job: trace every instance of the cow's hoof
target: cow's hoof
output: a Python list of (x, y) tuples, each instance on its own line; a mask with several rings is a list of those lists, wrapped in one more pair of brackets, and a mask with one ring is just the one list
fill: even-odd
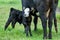
[(48, 35), (48, 39), (52, 39), (52, 36), (50, 35)]
[(28, 37), (28, 34), (26, 34), (26, 37)]
[(57, 28), (56, 27), (55, 30), (57, 34), (58, 32)]
[(47, 38), (50, 39), (52, 39), (52, 37)]
[(34, 31), (37, 31), (37, 29), (34, 29)]
[(48, 38), (47, 37), (43, 37), (44, 40)]

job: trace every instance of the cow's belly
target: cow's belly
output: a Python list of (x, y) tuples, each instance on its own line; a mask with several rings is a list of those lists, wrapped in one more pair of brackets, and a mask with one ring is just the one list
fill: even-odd
[(34, 7), (36, 7), (38, 11), (43, 11), (41, 10), (48, 11), (49, 8), (51, 4), (50, 5), (51, 1), (52, 0), (44, 0), (46, 1), (38, 0), (34, 0), (34, 2), (36, 6)]

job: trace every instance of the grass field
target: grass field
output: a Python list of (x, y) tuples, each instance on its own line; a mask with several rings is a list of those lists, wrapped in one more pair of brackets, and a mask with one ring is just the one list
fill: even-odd
[[(38, 26), (37, 24), (38, 29), (35, 33), (34, 29), (34, 25), (32, 21), (31, 28), (33, 36), (31, 37), (26, 37), (25, 33), (24, 32), (24, 28), (22, 24), (20, 25), (19, 26), (18, 22), (13, 30), (10, 24), (8, 28), (5, 32), (4, 30), (4, 26), (8, 18), (10, 9), (12, 7), (17, 9), (22, 10), (21, 1), (22, 0), (0, 0), (0, 40), (44, 40), (42, 39), (43, 37), (43, 29), (42, 28), (40, 18), (38, 21)], [(57, 22), (58, 26), (58, 32), (57, 35), (54, 29), (54, 27), (53, 25), (52, 32), (52, 40), (60, 40), (60, 14), (57, 14), (57, 20), (58, 24)], [(57, 5), (60, 7), (60, 3)], [(60, 2), (60, 0), (58, 1)], [(12, 29), (12, 30), (11, 31), (11, 29)]]
[(60, 0), (59, 0), (58, 7), (60, 7)]

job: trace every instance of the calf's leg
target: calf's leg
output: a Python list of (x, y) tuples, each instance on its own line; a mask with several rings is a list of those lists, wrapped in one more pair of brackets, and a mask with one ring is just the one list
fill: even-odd
[(12, 20), (12, 16), (10, 16), (7, 21), (5, 25), (5, 26), (4, 30), (6, 30), (8, 26), (11, 22)]
[(37, 29), (37, 23), (38, 17), (36, 16), (34, 16), (34, 27), (35, 25), (34, 31), (38, 30)]
[(16, 20), (15, 19), (13, 20), (11, 26), (12, 24), (12, 28), (14, 28), (16, 23)]

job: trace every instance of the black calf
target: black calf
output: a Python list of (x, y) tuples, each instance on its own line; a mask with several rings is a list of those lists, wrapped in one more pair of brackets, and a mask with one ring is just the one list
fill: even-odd
[[(33, 15), (35, 18), (35, 16), (38, 17), (34, 14), (31, 13), (33, 12), (30, 12), (31, 14), (29, 14), (29, 17), (25, 18), (27, 19), (21, 19), (23, 18), (22, 11), (12, 8), (11, 7), (9, 17), (5, 25), (5, 31), (11, 22), (12, 28), (14, 28), (17, 21), (19, 24), (23, 24), (25, 28), (25, 33), (29, 28), (30, 35), (32, 36), (31, 31), (30, 24), (31, 26), (32, 16), (31, 15)], [(34, 24), (38, 23), (34, 20)], [(25, 22), (25, 23), (21, 22), (24, 20)], [(37, 20), (38, 19), (34, 18), (35, 19)], [(28, 35), (27, 32), (26, 35)], [(25, 21), (25, 20), (26, 20), (27, 21)], [(35, 25), (35, 26), (36, 26), (37, 25)], [(28, 28), (28, 26), (29, 26), (29, 27)]]

